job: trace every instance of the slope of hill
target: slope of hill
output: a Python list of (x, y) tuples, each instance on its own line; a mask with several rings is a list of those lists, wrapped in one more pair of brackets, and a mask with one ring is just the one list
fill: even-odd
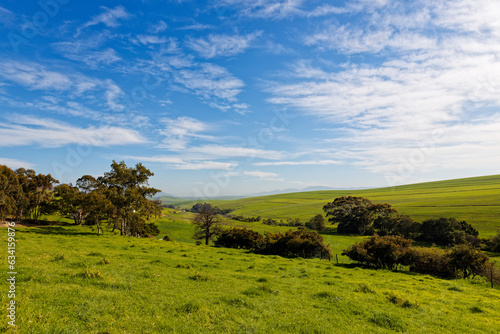
[[(500, 290), (491, 288), (479, 278), (472, 280), (445, 280), (429, 276), (362, 268), (315, 259), (295, 259), (251, 254), (243, 250), (217, 248), (151, 239), (126, 238), (108, 232), (98, 236), (87, 227), (62, 225), (19, 228), (16, 234), (19, 246), (16, 263), (16, 328), (8, 326), (6, 321), (0, 322), (0, 331), (10, 333), (194, 333), (353, 333), (497, 333), (500, 326)], [(9, 302), (6, 292), (0, 295), (4, 315)], [(3, 279), (2, 290), (8, 291), (7, 282)]]
[(500, 175), (487, 176), (423, 183), (385, 188), (356, 190), (344, 190), (305, 192), (284, 194), (250, 198), (221, 202), (217, 201), (217, 205), (222, 208), (234, 208), (233, 215), (258, 216), (273, 218), (298, 218), (307, 220), (319, 213), (324, 213), (321, 208), (328, 202), (333, 201), (336, 197), (349, 195), (366, 197), (375, 202), (387, 202), (394, 206), (400, 213), (410, 215), (416, 220), (441, 217), (452, 217), (469, 222), (480, 231), (481, 236), (492, 236), (500, 229)]

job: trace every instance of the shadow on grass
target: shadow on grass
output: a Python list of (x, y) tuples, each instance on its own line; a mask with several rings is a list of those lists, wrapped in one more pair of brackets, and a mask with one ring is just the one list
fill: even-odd
[(46, 225), (31, 226), (27, 227), (22, 230), (17, 230), (18, 233), (32, 233), (50, 235), (55, 235), (53, 234), (62, 235), (99, 235), (95, 232), (88, 232), (76, 231), (70, 227), (76, 227), (75, 225), (66, 223), (61, 223), (57, 226), (51, 225), (44, 226)]

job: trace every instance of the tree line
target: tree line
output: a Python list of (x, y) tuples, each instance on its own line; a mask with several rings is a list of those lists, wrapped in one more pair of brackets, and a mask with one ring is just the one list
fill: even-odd
[(96, 226), (99, 234), (104, 224), (113, 230), (119, 230), (121, 235), (140, 237), (159, 234), (159, 229), (154, 223), (148, 222), (149, 217), (161, 215), (161, 203), (150, 198), (161, 190), (148, 186), (148, 179), (154, 174), (140, 163), (136, 164), (135, 168), (126, 166), (124, 162), (112, 161), (111, 170), (96, 178), (90, 175), (84, 175), (77, 180), (75, 185), (69, 184), (61, 184), (49, 175), (37, 174), (32, 170), (18, 169), (14, 171), (6, 166), (0, 166), (0, 218), (5, 220), (8, 216), (15, 220), (30, 219), (39, 219), (40, 215), (45, 214), (59, 213), (71, 218), (76, 225), (89, 225)]

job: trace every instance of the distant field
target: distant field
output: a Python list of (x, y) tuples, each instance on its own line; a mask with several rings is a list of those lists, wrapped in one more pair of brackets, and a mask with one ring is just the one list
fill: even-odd
[(366, 197), (375, 202), (388, 202), (401, 213), (411, 215), (415, 220), (419, 221), (429, 218), (452, 217), (469, 222), (479, 231), (481, 236), (486, 237), (494, 235), (500, 228), (500, 175), (416, 184), (386, 188), (362, 190), (322, 191), (284, 194), (227, 201), (214, 201), (213, 203), (222, 208), (234, 208), (233, 215), (258, 216), (281, 219), (290, 218), (299, 218), (306, 221), (318, 213), (324, 214), (322, 207), (328, 202), (333, 201), (336, 197), (349, 195)]
[[(111, 234), (97, 235), (90, 228), (66, 225), (19, 228), (17, 235), (17, 280), (16, 284), (17, 330), (8, 328), (5, 318), (0, 324), (0, 332), (42, 334), (65, 333), (184, 333), (325, 333), (497, 333), (500, 326), (500, 289), (491, 289), (481, 278), (472, 280), (445, 280), (424, 275), (359, 268), (322, 260), (289, 259), (276, 256), (256, 255), (239, 250), (200, 246), (184, 242), (168, 242), (156, 239), (136, 239)], [(178, 239), (188, 238), (189, 215), (170, 212), (163, 223)], [(1, 293), (2, 314), (6, 315), (7, 293)], [(7, 282), (2, 279), (1, 290), (7, 292)], [(178, 217), (175, 221), (170, 220), (169, 215)], [(0, 228), (0, 232), (6, 235), (6, 228)]]

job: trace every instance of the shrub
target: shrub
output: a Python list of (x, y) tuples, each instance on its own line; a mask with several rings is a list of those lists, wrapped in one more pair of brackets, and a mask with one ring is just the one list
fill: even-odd
[(294, 231), (290, 230), (285, 233), (277, 233), (265, 232), (265, 237), (255, 231), (244, 228), (232, 228), (220, 232), (214, 245), (221, 247), (249, 249), (257, 253), (271, 255), (278, 255), (286, 257), (295, 257), (312, 258), (316, 257), (323, 258), (331, 258), (331, 250), (329, 246), (325, 245), (322, 237), (316, 232), (309, 232), (304, 228)]
[(214, 244), (219, 247), (234, 248), (241, 248), (245, 249), (254, 250), (259, 249), (264, 241), (264, 237), (259, 233), (255, 231), (249, 229), (243, 228), (234, 228), (224, 230), (220, 232)]
[(500, 252), (500, 231), (498, 231), (498, 234), (490, 239), (490, 243), (489, 250), (493, 252)]
[(352, 260), (380, 268), (393, 269), (400, 264), (405, 265), (408, 261), (408, 252), (413, 241), (399, 236), (383, 236), (381, 237), (376, 235), (369, 239), (351, 246), (344, 250), (342, 254), (347, 256)]
[(167, 235), (165, 235), (162, 239), (162, 240), (167, 241), (172, 241), (172, 239)]
[(482, 272), (485, 268), (489, 260), (488, 256), (480, 251), (475, 249), (470, 246), (466, 245), (457, 245), (452, 248), (446, 256), (451, 266), (462, 274), (464, 279), (470, 277), (470, 276), (474, 277)]
[(408, 263), (410, 266), (410, 271), (423, 274), (433, 275), (446, 278), (450, 278), (455, 276), (455, 271), (446, 257), (446, 252), (441, 249), (434, 248), (412, 247), (408, 255)]
[(420, 227), (420, 235), (419, 239), (423, 241), (427, 241), (442, 245), (451, 245), (467, 243), (470, 241), (475, 242), (473, 237), (477, 237), (479, 232), (472, 227), (472, 226), (464, 221), (458, 221), (454, 218), (440, 218), (436, 219), (430, 219), (423, 221)]
[(323, 216), (324, 215), (318, 214), (312, 218), (306, 223), (305, 224), (306, 227), (312, 230), (320, 231), (324, 231), (325, 229), (325, 220)]

